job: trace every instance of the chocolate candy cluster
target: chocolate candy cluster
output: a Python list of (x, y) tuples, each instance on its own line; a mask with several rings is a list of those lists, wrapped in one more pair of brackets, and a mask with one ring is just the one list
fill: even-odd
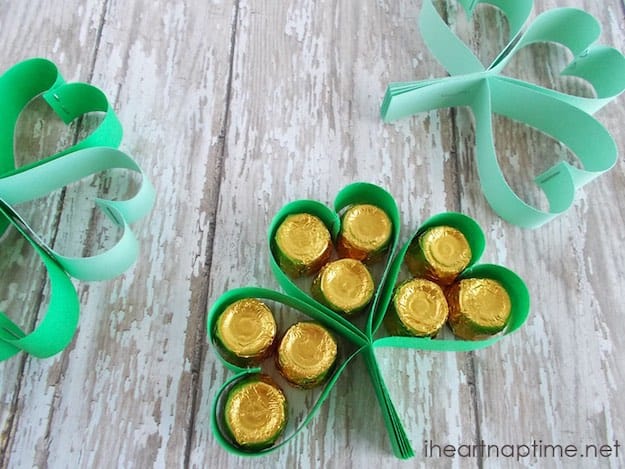
[[(297, 387), (308, 389), (322, 384), (333, 369), (337, 359), (338, 347), (334, 336), (321, 324), (311, 321), (298, 322), (290, 326), (278, 341), (277, 334), (278, 327), (273, 312), (264, 302), (254, 298), (247, 298), (233, 302), (221, 313), (216, 322), (214, 335), (223, 355), (231, 362), (243, 367), (255, 366), (273, 355), (277, 370), (289, 383)], [(246, 450), (257, 451), (272, 445), (284, 431), (288, 415), (286, 398), (281, 388), (267, 374), (258, 374), (239, 383), (231, 388), (226, 398), (223, 415), (226, 430), (235, 443)]]
[[(307, 213), (293, 214), (286, 217), (277, 229), (275, 237), (276, 256), (281, 269), (293, 278), (305, 275), (317, 274), (312, 284), (311, 293), (314, 298), (332, 310), (348, 316), (363, 310), (372, 299), (375, 288), (374, 281), (366, 265), (382, 259), (389, 246), (392, 232), (392, 224), (387, 214), (379, 207), (369, 204), (356, 204), (347, 208), (341, 219), (341, 229), (337, 239), (335, 251), (329, 230), (318, 217)], [(334, 250), (339, 258), (332, 260)]]
[(393, 335), (407, 335), (421, 337), (435, 337), (446, 322), (457, 337), (467, 340), (478, 340), (501, 332), (507, 324), (511, 311), (511, 301), (505, 288), (496, 280), (485, 278), (466, 278), (458, 280), (458, 276), (470, 263), (472, 255), (469, 243), (461, 231), (449, 226), (436, 226), (428, 229), (414, 238), (406, 254), (405, 262), (414, 278), (404, 282), (395, 289), (392, 302), (385, 318), (386, 329)]

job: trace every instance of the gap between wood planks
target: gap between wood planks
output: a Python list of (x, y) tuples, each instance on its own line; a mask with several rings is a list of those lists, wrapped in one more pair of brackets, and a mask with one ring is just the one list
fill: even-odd
[[(469, 388), (474, 419), (475, 443), (479, 444), (482, 435), (480, 422), (481, 410), (478, 398), (478, 391), (476, 383), (476, 367), (475, 352), (467, 352), (467, 383)], [(454, 161), (453, 166), (455, 173), (459, 174), (461, 170), (461, 164), (459, 160), (458, 149), (460, 145), (457, 120), (458, 116), (458, 110), (455, 106), (448, 109), (450, 114), (452, 138), (451, 155)], [(456, 205), (460, 213), (463, 207), (461, 193), (458, 184), (455, 191), (456, 199)], [(445, 0), (444, 7), (441, 9), (444, 15), (444, 21), (449, 25), (449, 13), (450, 9), (449, 2)], [(483, 469), (484, 462), (483, 455), (478, 454), (476, 460), (478, 469)]]
[[(204, 264), (206, 279), (205, 285), (201, 292), (199, 303), (201, 314), (206, 315), (208, 308), (208, 289), (210, 273), (212, 269), (217, 213), (217, 208), (224, 175), (224, 162), (226, 154), (226, 137), (230, 121), (230, 110), (232, 91), (234, 60), (237, 43), (237, 37), (240, 6), (240, 0), (234, 0), (230, 40), (228, 71), (224, 111), (222, 118), (222, 125), (218, 139), (220, 147), (218, 151), (218, 160), (216, 161), (217, 187), (213, 194), (213, 198), (210, 202), (211, 206), (215, 208), (213, 219), (209, 226), (208, 241), (206, 251), (206, 259)], [(194, 435), (196, 430), (196, 416), (199, 406), (201, 376), (208, 350), (206, 327), (206, 321), (202, 319), (196, 333), (195, 342), (191, 359), (191, 400), (189, 424), (185, 446), (183, 467), (188, 468), (190, 464), (190, 459)]]

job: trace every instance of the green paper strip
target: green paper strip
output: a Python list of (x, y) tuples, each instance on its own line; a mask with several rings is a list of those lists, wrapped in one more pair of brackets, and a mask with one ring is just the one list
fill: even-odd
[(66, 257), (47, 247), (48, 251), (70, 276), (83, 280), (102, 280), (112, 278), (124, 272), (134, 261), (138, 253), (138, 243), (128, 225), (147, 214), (153, 205), (154, 197), (154, 189), (144, 176), (139, 167), (128, 155), (116, 149), (107, 147), (94, 147), (67, 154), (61, 158), (49, 159), (25, 172), (20, 171), (11, 176), (0, 179), (0, 193), (7, 204), (16, 204), (41, 197), (70, 183), (108, 169), (125, 169), (142, 174), (143, 183), (135, 196), (127, 200), (113, 201), (96, 198), (95, 203), (114, 223), (123, 229), (122, 235), (117, 243), (106, 251), (95, 256), (82, 258)]
[[(470, 106), (476, 120), (476, 156), (481, 187), (488, 202), (498, 215), (509, 222), (527, 228), (538, 227), (565, 211), (572, 205), (576, 191), (591, 180), (612, 168), (617, 160), (617, 148), (609, 132), (591, 115), (625, 90), (625, 58), (617, 49), (593, 44), (600, 35), (600, 26), (595, 18), (582, 10), (571, 8), (552, 9), (538, 16), (525, 32), (520, 31), (533, 6), (532, 0), (492, 0), (486, 1), (458, 0), (470, 16), (478, 3), (490, 4), (501, 9), (508, 19), (510, 27), (510, 41), (489, 67), (485, 68), (474, 54), (451, 30), (438, 13), (431, 0), (425, 0), (418, 21), (424, 42), (436, 58), (452, 76), (447, 78), (389, 84), (381, 108), (382, 119), (387, 122), (418, 113), (447, 107)], [(492, 127), (492, 114), (499, 114), (535, 128), (566, 145), (581, 161), (583, 170), (562, 161), (535, 178), (535, 182), (544, 192), (549, 202), (549, 211), (543, 211), (526, 203), (509, 186), (497, 160)], [(500, 75), (515, 53), (522, 48), (538, 42), (554, 42), (568, 49), (575, 58), (560, 74), (585, 79), (594, 89), (597, 97), (589, 98), (575, 96)]]
[[(0, 235), (12, 223), (35, 249), (46, 268), (51, 287), (51, 295), (47, 311), (33, 332), (26, 334), (5, 314), (0, 312), (0, 360), (7, 359), (22, 350), (36, 357), (48, 357), (60, 351), (70, 342), (78, 323), (79, 301), (70, 276), (83, 280), (99, 280), (111, 278), (125, 271), (135, 261), (138, 251), (138, 243), (128, 225), (147, 214), (153, 205), (155, 196), (154, 189), (132, 157), (116, 149), (122, 138), (121, 126), (105, 95), (99, 89), (84, 83), (66, 84), (53, 63), (44, 59), (31, 59), (16, 65), (0, 76), (0, 98), (3, 102), (0, 112), (0, 213)], [(122, 231), (122, 236), (114, 246), (102, 253), (89, 257), (68, 257), (54, 251), (32, 230), (12, 206), (42, 197), (71, 183), (109, 169), (123, 169), (139, 174), (143, 180), (135, 196), (125, 200), (95, 199), (95, 203)], [(15, 167), (13, 144), (16, 123), (20, 114), (29, 102), (40, 94), (66, 124), (87, 113), (102, 112), (104, 117), (96, 129), (76, 144), (55, 154), (21, 167)]]
[(393, 453), (400, 459), (407, 459), (413, 457), (414, 453), (400, 418), (391, 398), (387, 387), (382, 376), (373, 347), (370, 346), (363, 350), (363, 355), (369, 372), (369, 376), (381, 409)]
[(330, 377), (323, 390), (307, 416), (294, 431), (285, 437), (281, 438), (280, 442), (273, 446), (257, 452), (252, 452), (246, 451), (236, 446), (231, 440), (223, 429), (223, 422), (222, 411), (224, 404), (224, 399), (229, 389), (239, 381), (260, 372), (260, 368), (252, 368), (244, 370), (235, 375), (219, 388), (213, 402), (211, 416), (211, 429), (218, 443), (225, 449), (233, 454), (240, 456), (263, 456), (278, 450), (287, 444), (301, 432), (305, 430), (309, 423), (314, 417), (331, 392), (341, 375), (348, 365), (360, 352), (356, 351), (341, 364), (337, 368)]
[[(293, 438), (307, 425), (329, 393), (340, 375), (354, 356), (362, 354), (382, 413), (393, 452), (398, 457), (404, 459), (414, 456), (414, 452), (380, 371), (374, 349), (381, 347), (394, 347), (441, 351), (469, 351), (489, 346), (519, 328), (527, 319), (529, 312), (529, 293), (523, 281), (514, 273), (502, 266), (478, 263), (485, 247), (484, 233), (474, 220), (459, 213), (449, 212), (436, 215), (425, 221), (412, 236), (411, 241), (430, 227), (444, 225), (455, 227), (465, 235), (471, 248), (472, 257), (468, 267), (461, 273), (460, 278), (473, 277), (490, 278), (500, 281), (510, 294), (512, 306), (510, 321), (504, 333), (486, 340), (472, 341), (427, 339), (408, 337), (375, 337), (391, 300), (395, 285), (399, 282), (405, 255), (410, 244), (409, 240), (400, 250), (398, 245), (400, 218), (396, 203), (390, 194), (378, 186), (365, 183), (354, 183), (341, 190), (334, 201), (334, 211), (316, 201), (302, 200), (291, 203), (282, 208), (274, 218), (268, 231), (271, 266), (276, 278), (286, 294), (255, 287), (247, 287), (230, 290), (219, 297), (209, 310), (207, 318), (207, 329), (210, 342), (215, 344), (215, 327), (217, 319), (227, 306), (240, 299), (253, 298), (269, 300), (284, 304), (322, 323), (339, 335), (355, 344), (359, 349), (341, 365), (324, 388), (323, 393), (305, 420), (295, 431), (277, 445), (257, 453), (245, 452), (235, 446), (222, 429), (220, 415), (223, 395), (231, 385), (247, 375), (260, 372), (258, 368), (244, 369), (231, 362), (218, 352), (218, 356), (225, 366), (238, 374), (220, 388), (214, 401), (212, 412), (212, 427), (218, 442), (229, 451), (241, 455), (263, 455), (277, 450)], [(391, 219), (393, 227), (392, 243), (386, 265), (369, 310), (365, 329), (361, 330), (340, 315), (326, 308), (303, 291), (282, 272), (273, 253), (273, 241), (277, 228), (285, 217), (290, 214), (306, 212), (318, 216), (326, 225), (335, 239), (340, 229), (340, 212), (351, 204), (368, 203), (376, 205), (384, 209)]]
[(10, 206), (0, 199), (0, 212), (4, 218), (14, 224), (19, 232), (24, 236), (33, 247), (43, 262), (48, 274), (51, 286), (48, 310), (43, 319), (33, 332), (26, 334), (2, 312), (0, 312), (0, 361), (7, 359), (22, 350), (34, 356), (41, 358), (48, 357), (63, 349), (72, 339), (78, 323), (79, 302), (71, 280), (62, 268), (54, 259), (45, 248), (40, 245), (26, 224), (21, 223), (19, 217)]
[[(47, 60), (38, 58), (24, 61), (12, 67), (0, 77), (0, 95), (4, 101), (0, 110), (0, 176), (4, 177), (16, 172), (22, 172), (48, 161), (84, 148), (99, 146), (117, 147), (122, 140), (122, 128), (105, 95), (97, 88), (85, 83), (76, 83), (66, 84), (53, 63)], [(96, 129), (83, 139), (75, 144), (44, 159), (19, 168), (15, 168), (14, 153), (14, 138), (15, 126), (21, 112), (31, 100), (40, 94), (64, 123), (68, 124), (78, 117), (91, 112), (102, 112), (106, 114)]]

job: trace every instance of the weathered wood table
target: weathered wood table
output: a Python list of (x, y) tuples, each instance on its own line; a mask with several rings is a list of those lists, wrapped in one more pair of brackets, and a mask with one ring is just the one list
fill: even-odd
[[(20, 355), (0, 364), (0, 467), (213, 467), (623, 467), (625, 436), (625, 366), (625, 322), (622, 318), (625, 280), (625, 167), (620, 159), (615, 169), (585, 187), (570, 212), (535, 231), (506, 224), (492, 212), (480, 190), (474, 159), (474, 124), (469, 110), (460, 108), (425, 113), (387, 125), (380, 120), (379, 109), (387, 83), (445, 76), (445, 72), (426, 50), (416, 25), (421, 1), (365, 1), (189, 0), (184, 2), (91, 0), (41, 1), (4, 0), (0, 5), (0, 70), (33, 55), (55, 60), (67, 80), (90, 81), (108, 94), (125, 129), (122, 148), (137, 159), (159, 191), (155, 209), (134, 227), (141, 242), (141, 255), (134, 268), (110, 282), (77, 282), (81, 305), (80, 328), (69, 348), (50, 359), (40, 360)], [(484, 227), (488, 244), (483, 261), (505, 264), (526, 279), (533, 301), (528, 325), (490, 349), (464, 354), (379, 350), (387, 381), (417, 456), (406, 462), (394, 459), (364, 364), (356, 360), (307, 430), (281, 451), (263, 459), (239, 459), (219, 448), (209, 428), (211, 403), (218, 387), (230, 376), (207, 344), (206, 310), (226, 289), (249, 284), (278, 288), (270, 272), (266, 229), (275, 212), (288, 201), (308, 197), (330, 204), (338, 190), (354, 181), (370, 181), (392, 192), (402, 213), (402, 242), (428, 216), (448, 209), (470, 214)], [(46, 241), (65, 254), (86, 255), (111, 245), (119, 233), (92, 208), (95, 195), (122, 196), (129, 188), (104, 174), (18, 208)], [(45, 308), (47, 281), (38, 259), (13, 231), (0, 242), (0, 307), (30, 331)], [(564, 147), (524, 125), (496, 118), (496, 142), (502, 165), (513, 187), (531, 202), (546, 206), (531, 179), (559, 159), (576, 160)], [(65, 129), (39, 99), (19, 121), (16, 145), (20, 165), (49, 154), (89, 130), (89, 118)], [(497, 9), (482, 6), (469, 21), (454, 0), (438, 5), (451, 25), (487, 63), (505, 43), (506, 25)], [(504, 73), (558, 89), (584, 94), (589, 88), (557, 74), (570, 58), (561, 48), (540, 44), (519, 52)], [(431, 445), (529, 445), (536, 441), (551, 445), (610, 446), (593, 459), (563, 456), (495, 457), (448, 457)], [(625, 49), (625, 7), (621, 0), (537, 0), (533, 15), (553, 7), (574, 6), (586, 9), (601, 21), (603, 43)], [(620, 154), (625, 153), (625, 109), (622, 97), (596, 114), (616, 138)]]

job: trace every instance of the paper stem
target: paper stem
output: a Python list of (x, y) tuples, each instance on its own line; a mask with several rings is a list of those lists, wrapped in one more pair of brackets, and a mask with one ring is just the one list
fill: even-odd
[(393, 452), (398, 458), (407, 459), (414, 456), (414, 451), (407, 436), (398, 414), (392, 401), (382, 376), (375, 356), (374, 347), (371, 345), (363, 349), (363, 354), (372, 384), (382, 412)]

